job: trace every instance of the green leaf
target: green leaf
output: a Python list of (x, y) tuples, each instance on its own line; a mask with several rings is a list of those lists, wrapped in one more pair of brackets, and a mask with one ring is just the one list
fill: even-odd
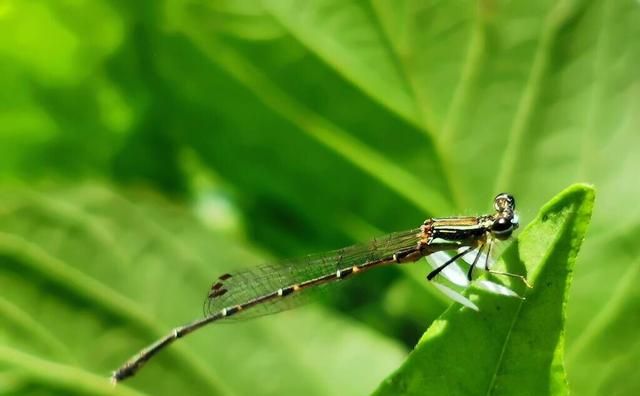
[[(0, 351), (0, 385), (18, 394), (34, 388), (48, 394), (100, 394), (109, 392), (109, 374), (132, 355), (174, 327), (201, 317), (204, 298), (212, 280), (228, 270), (256, 265), (260, 259), (239, 245), (205, 229), (184, 210), (153, 197), (139, 194), (135, 205), (104, 187), (88, 186), (83, 188), (52, 190), (45, 194), (6, 190), (0, 194)], [(139, 394), (167, 395), (184, 394), (274, 395), (287, 394), (362, 394), (368, 392), (402, 360), (403, 350), (396, 344), (347, 319), (318, 306), (310, 307), (241, 324), (212, 326), (174, 344), (151, 362), (134, 378), (117, 387), (116, 394), (128, 395)]]
[(573, 185), (552, 199), (511, 245), (503, 256), (509, 271), (522, 273), (524, 268), (534, 289), (523, 290), (523, 284), (516, 285), (525, 298), (521, 300), (480, 293), (477, 303), (480, 313), (454, 305), (431, 325), (405, 363), (377, 389), (376, 395), (421, 395), (425, 394), (484, 395), (567, 395), (568, 389), (564, 367), (564, 336), (565, 308), (574, 264), (591, 218), (595, 194), (591, 187), (584, 185)]
[[(505, 190), (517, 196), (524, 224), (549, 197), (568, 184), (581, 180), (598, 186), (599, 195), (591, 227), (576, 269), (567, 321), (567, 368), (573, 393), (588, 396), (609, 393), (640, 395), (640, 376), (631, 371), (640, 359), (640, 345), (634, 330), (638, 325), (640, 268), (640, 208), (639, 157), (640, 103), (640, 6), (637, 0), (564, 0), (471, 2), (464, 0), (317, 0), (309, 2), (258, 0), (201, 0), (53, 2), (41, 1), (12, 1), (0, 7), (0, 105), (0, 181), (31, 182), (53, 178), (77, 184), (78, 177), (106, 179), (119, 185), (144, 184), (184, 201), (207, 199), (209, 191), (188, 188), (198, 177), (182, 162), (183, 153), (194, 153), (206, 174), (212, 175), (215, 197), (223, 196), (235, 210), (250, 242), (280, 257), (340, 247), (384, 233), (416, 226), (426, 217), (485, 213), (494, 195)], [(354, 301), (367, 302), (348, 312), (371, 327), (412, 346), (428, 318), (437, 318), (445, 305), (425, 296), (424, 268), (416, 266), (378, 275), (345, 298), (351, 309)]]
[(411, 122), (420, 124), (415, 98), (400, 63), (396, 62), (395, 54), (377, 17), (365, 2), (353, 1), (320, 0), (302, 7), (295, 1), (264, 1), (263, 6), (269, 12), (307, 47), (319, 56), (340, 74), (377, 100)]

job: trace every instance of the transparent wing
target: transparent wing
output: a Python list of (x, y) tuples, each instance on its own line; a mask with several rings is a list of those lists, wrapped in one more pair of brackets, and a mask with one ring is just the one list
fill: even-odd
[(474, 282), (475, 286), (480, 288), (491, 293), (501, 295), (520, 298), (520, 296), (512, 290), (505, 286), (485, 279), (481, 279)]
[[(221, 275), (213, 284), (205, 303), (205, 315), (212, 315), (223, 309), (250, 301), (278, 290), (345, 269), (390, 256), (399, 251), (415, 247), (420, 238), (420, 229), (415, 229), (388, 235), (374, 240), (366, 244), (360, 244), (337, 250), (261, 266), (233, 273)], [(271, 314), (296, 307), (314, 299), (316, 294), (324, 292), (326, 288), (343, 282), (341, 279), (328, 283), (323, 283), (311, 288), (306, 288), (283, 298), (273, 299), (238, 313), (227, 319), (246, 319)]]
[[(461, 254), (466, 251), (463, 255), (453, 262), (449, 264), (432, 280), (435, 287), (449, 298), (463, 305), (475, 310), (478, 310), (477, 306), (465, 296), (462, 294), (472, 283), (476, 287), (491, 293), (504, 296), (521, 298), (518, 294), (509, 288), (501, 284), (485, 279), (481, 279), (469, 280), (469, 270), (475, 262), (473, 274), (480, 272), (485, 272), (495, 264), (495, 256), (491, 254), (487, 254), (482, 248), (468, 250), (468, 247), (460, 247), (457, 252)], [(426, 257), (427, 260), (434, 269), (439, 268), (449, 262), (455, 253), (447, 252), (436, 252)], [(487, 249), (487, 250), (495, 252), (495, 249)], [(493, 241), (489, 241), (488, 244), (493, 244)], [(448, 282), (449, 286), (444, 285)]]
[[(440, 276), (442, 276), (454, 284), (463, 287), (468, 287), (470, 283), (468, 279), (465, 271), (463, 271), (457, 260), (457, 261), (450, 264), (441, 271)], [(427, 255), (427, 260), (435, 270), (446, 263), (453, 257), (449, 252), (440, 251), (442, 252), (436, 252), (428, 256)], [(463, 250), (467, 249), (466, 246)]]
[(435, 287), (435, 288), (454, 301), (459, 303), (476, 311), (479, 311), (479, 308), (471, 301), (466, 297), (460, 293), (444, 285), (437, 282), (432, 283)]

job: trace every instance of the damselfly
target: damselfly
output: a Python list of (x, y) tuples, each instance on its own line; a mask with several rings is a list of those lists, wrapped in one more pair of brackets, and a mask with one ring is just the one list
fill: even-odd
[[(525, 276), (490, 269), (492, 248), (495, 242), (508, 239), (519, 224), (514, 197), (503, 192), (494, 198), (495, 213), (476, 217), (427, 218), (419, 228), (393, 234), (374, 240), (367, 244), (357, 245), (296, 260), (291, 260), (234, 273), (222, 274), (212, 285), (205, 301), (205, 317), (175, 329), (165, 336), (143, 350), (113, 373), (112, 381), (117, 382), (134, 375), (153, 356), (176, 340), (208, 324), (224, 320), (255, 317), (282, 311), (298, 305), (309, 292), (355, 276), (360, 273), (382, 266), (414, 262), (423, 257), (431, 256), (435, 268), (426, 276), (431, 281), (439, 275), (460, 286), (467, 286), (473, 279), (474, 269), (479, 268), (494, 274), (519, 278), (529, 287)], [(444, 285), (438, 285), (439, 289), (455, 300), (471, 308), (477, 307), (465, 297)], [(515, 295), (510, 289), (490, 281), (481, 281), (484, 288), (500, 294)], [(470, 265), (465, 275), (456, 264), (459, 259), (468, 260)], [(443, 252), (456, 251), (454, 255), (448, 256)]]

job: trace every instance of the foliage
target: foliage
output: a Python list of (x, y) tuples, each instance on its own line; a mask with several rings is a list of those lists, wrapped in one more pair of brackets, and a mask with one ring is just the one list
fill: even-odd
[(564, 337), (565, 303), (571, 281), (571, 272), (590, 220), (594, 201), (594, 191), (589, 187), (577, 185), (569, 188), (552, 200), (517, 238), (503, 256), (510, 272), (521, 273), (525, 268), (534, 286), (530, 291), (519, 282), (521, 299), (507, 299), (502, 296), (484, 293), (477, 300), (483, 314), (454, 305), (432, 324), (402, 367), (378, 390), (377, 395), (467, 394), (516, 395), (568, 394), (564, 364)]
[[(77, 344), (64, 359), (64, 341), (48, 355), (27, 341), (19, 325), (0, 322), (1, 348), (18, 346), (28, 355), (0, 354), (38, 363), (36, 371), (3, 367), (0, 386), (45, 384), (43, 364), (93, 363), (85, 369), (101, 376), (117, 359), (165, 329), (193, 316), (184, 311), (223, 265), (242, 266), (256, 262), (235, 244), (263, 249), (259, 256), (288, 256), (338, 247), (382, 233), (412, 227), (428, 216), (485, 213), (494, 194), (505, 190), (515, 194), (525, 225), (540, 206), (564, 186), (580, 180), (595, 184), (599, 193), (590, 230), (577, 264), (567, 310), (566, 360), (570, 387), (576, 395), (640, 394), (640, 383), (634, 363), (640, 360), (640, 346), (636, 332), (640, 304), (635, 285), (640, 279), (637, 238), (640, 230), (639, 182), (639, 160), (640, 56), (640, 5), (634, 0), (500, 1), (373, 1), (167, 0), (154, 2), (6, 0), (0, 3), (0, 182), (7, 188), (0, 209), (8, 217), (16, 210), (38, 213), (47, 199), (65, 207), (63, 216), (15, 217), (1, 228), (44, 256), (39, 258), (3, 253), (1, 272), (10, 267), (28, 285), (45, 285), (37, 269), (20, 269), (49, 256), (45, 270), (55, 275), (58, 286), (48, 291), (69, 315), (84, 306), (88, 320), (52, 319), (35, 332), (46, 339), (73, 331)], [(322, 314), (348, 334), (356, 334), (389, 359), (385, 366), (373, 356), (379, 376), (353, 373), (344, 383), (327, 374), (350, 363), (335, 356), (336, 348), (322, 348), (295, 367), (278, 386), (258, 388), (266, 394), (298, 392), (310, 375), (319, 394), (347, 388), (357, 394), (373, 388), (398, 361), (396, 339), (411, 347), (427, 325), (446, 308), (424, 281), (425, 267), (415, 266), (373, 274), (334, 299)], [(182, 228), (194, 241), (185, 241), (144, 198), (129, 204), (102, 186), (93, 194), (77, 186), (89, 179), (124, 189), (144, 187), (197, 212), (213, 232), (203, 230), (181, 215)], [(287, 372), (285, 355), (315, 348), (267, 348), (274, 354), (240, 360), (230, 350), (216, 349), (225, 369), (242, 367), (247, 377)], [(242, 331), (219, 326), (220, 339), (195, 336), (194, 345), (177, 347), (185, 372), (204, 373), (208, 364), (215, 364), (213, 344)], [(3, 319), (13, 312), (20, 322), (39, 323), (48, 299), (15, 289), (11, 300), (2, 289)], [(176, 287), (177, 300), (168, 302), (156, 285), (192, 271), (185, 259), (165, 260), (192, 250), (204, 255), (206, 271), (194, 276), (201, 286)], [(94, 312), (97, 302), (69, 294), (71, 272), (110, 297), (112, 288), (128, 298)], [(141, 290), (142, 275), (126, 280), (146, 242), (160, 253), (147, 263), (154, 268)], [(8, 193), (15, 184), (62, 186), (50, 197), (28, 199)], [(180, 376), (166, 391), (216, 380), (194, 373), (200, 380)], [(245, 353), (266, 335), (253, 328), (239, 342)], [(126, 314), (143, 318), (103, 319), (115, 307), (134, 307)], [(90, 338), (99, 338), (107, 351), (86, 349)], [(133, 211), (156, 227), (130, 224)], [(75, 206), (77, 218), (89, 224), (76, 229), (69, 216)], [(158, 369), (138, 389), (166, 375)], [(101, 196), (111, 196), (116, 203), (100, 209)], [(309, 325), (292, 314), (293, 329)], [(92, 380), (69, 372), (60, 378)], [(338, 312), (348, 306), (352, 322)], [(120, 336), (105, 336), (121, 327)], [(38, 238), (38, 231), (54, 235)]]
[[(188, 322), (202, 315), (201, 305), (212, 279), (242, 263), (246, 265), (258, 264), (257, 258), (226, 239), (199, 228), (191, 217), (154, 199), (138, 197), (138, 201), (147, 201), (147, 205), (135, 205), (101, 187), (85, 187), (81, 189), (66, 189), (45, 195), (15, 192), (2, 194), (3, 209), (0, 224), (0, 277), (3, 344), (0, 348), (0, 367), (4, 366), (4, 393), (62, 393), (99, 394), (111, 391), (107, 375), (133, 353), (179, 324)], [(218, 326), (190, 337), (188, 343), (178, 343), (147, 366), (139, 376), (117, 388), (119, 393), (128, 394), (130, 385), (149, 394), (253, 394), (257, 388), (261, 394), (362, 394), (374, 388), (378, 380), (402, 360), (402, 349), (395, 343), (320, 308), (316, 307), (249, 323)], [(325, 352), (327, 344), (335, 349), (330, 355)], [(363, 359), (372, 360), (366, 365), (357, 364)], [(271, 370), (277, 361), (278, 372)], [(360, 378), (350, 384), (350, 377)]]

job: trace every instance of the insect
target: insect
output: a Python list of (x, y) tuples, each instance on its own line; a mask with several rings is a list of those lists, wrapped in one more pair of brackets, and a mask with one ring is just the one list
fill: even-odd
[[(378, 267), (415, 262), (424, 257), (429, 257), (434, 268), (426, 277), (430, 281), (441, 275), (454, 285), (465, 287), (473, 280), (473, 273), (478, 268), (494, 274), (518, 278), (531, 287), (524, 276), (490, 269), (490, 258), (495, 241), (507, 240), (520, 223), (515, 208), (515, 199), (510, 194), (500, 193), (494, 199), (494, 213), (480, 216), (434, 218), (426, 219), (419, 228), (391, 234), (374, 240), (368, 243), (305, 257), (262, 266), (235, 273), (226, 273), (218, 277), (211, 287), (205, 301), (205, 316), (191, 323), (174, 329), (168, 334), (143, 350), (120, 367), (112, 374), (112, 382), (118, 382), (134, 375), (152, 357), (178, 339), (206, 325), (224, 320), (245, 319), (279, 312), (299, 305), (311, 292)], [(443, 284), (433, 283), (437, 288), (452, 299), (472, 309), (478, 309), (473, 303), (461, 294)], [(477, 285), (494, 293), (512, 296), (517, 296), (514, 292), (502, 285), (485, 280), (479, 280)], [(460, 259), (468, 261), (469, 266), (466, 275), (456, 263)], [(457, 252), (450, 256), (446, 252)]]

